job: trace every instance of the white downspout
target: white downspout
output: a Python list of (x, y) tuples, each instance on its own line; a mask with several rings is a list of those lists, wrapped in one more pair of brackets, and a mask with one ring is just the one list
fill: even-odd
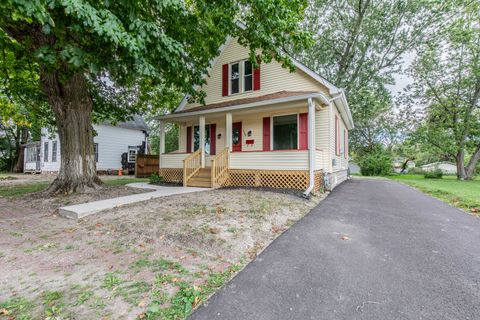
[(309, 185), (307, 189), (303, 194), (303, 197), (307, 198), (310, 194), (314, 188), (315, 183), (314, 179), (315, 161), (315, 149), (316, 151), (315, 144), (315, 105), (310, 97), (308, 100), (308, 147), (309, 169)]

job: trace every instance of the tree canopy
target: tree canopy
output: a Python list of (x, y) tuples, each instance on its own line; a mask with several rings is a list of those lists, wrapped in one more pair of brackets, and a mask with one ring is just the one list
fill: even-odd
[[(256, 51), (261, 48), (262, 54), (258, 58), (262, 61), (277, 60), (287, 67), (292, 66), (291, 61), (281, 48), (290, 47), (298, 50), (309, 44), (308, 32), (301, 30), (300, 23), (304, 17), (304, 11), (308, 4), (306, 0), (231, 0), (213, 1), (209, 0), (123, 1), (56, 0), (46, 1), (6, 0), (0, 4), (0, 38), (5, 39), (1, 44), (8, 49), (14, 44), (21, 54), (17, 60), (30, 63), (32, 72), (37, 72), (40, 87), (53, 112), (60, 139), (62, 153), (61, 168), (58, 178), (51, 187), (51, 191), (69, 192), (90, 187), (94, 188), (100, 183), (95, 173), (91, 120), (92, 111), (99, 111), (100, 117), (113, 112), (117, 116), (137, 112), (142, 108), (152, 108), (163, 107), (180, 93), (187, 93), (194, 99), (202, 101), (202, 92), (194, 89), (205, 82), (205, 75), (220, 46), (228, 35), (238, 37), (240, 43), (249, 47), (252, 61), (256, 61)], [(114, 103), (120, 95), (126, 104), (109, 103), (107, 98), (114, 97)], [(240, 28), (239, 20), (244, 23)]]

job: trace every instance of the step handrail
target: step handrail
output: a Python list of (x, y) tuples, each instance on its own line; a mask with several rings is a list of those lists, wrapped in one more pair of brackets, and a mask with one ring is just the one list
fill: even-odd
[(201, 167), (201, 156), (202, 150), (200, 147), (199, 149), (190, 155), (186, 157), (183, 161), (183, 186), (187, 188), (188, 182), (200, 169)]
[(227, 147), (211, 159), (211, 184), (212, 188), (217, 188), (221, 187), (228, 178), (229, 160), (229, 150)]

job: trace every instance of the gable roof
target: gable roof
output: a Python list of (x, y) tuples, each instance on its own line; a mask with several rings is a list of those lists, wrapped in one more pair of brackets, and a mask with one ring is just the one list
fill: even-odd
[(149, 129), (148, 125), (142, 117), (138, 115), (134, 115), (131, 120), (130, 120), (123, 122), (119, 122), (115, 124), (109, 123), (111, 122), (105, 122), (99, 124), (101, 125), (110, 125), (122, 128), (137, 130), (148, 131)]
[[(291, 56), (286, 53), (289, 56), (296, 68), (302, 71), (310, 77), (324, 86), (328, 89), (328, 93), (332, 96), (331, 102), (333, 102), (339, 111), (349, 130), (354, 128), (353, 118), (343, 89), (339, 88), (329, 81)], [(206, 78), (225, 50), (230, 44), (233, 39), (230, 35), (219, 49), (219, 54), (211, 61), (209, 69), (205, 76)], [(184, 96), (178, 107), (175, 109), (174, 113), (182, 112), (188, 103), (188, 95), (184, 95)], [(244, 23), (238, 21), (237, 24), (241, 29), (245, 27)], [(199, 107), (196, 107), (188, 110), (197, 109), (197, 111), (204, 110)], [(204, 109), (207, 106), (203, 106)]]

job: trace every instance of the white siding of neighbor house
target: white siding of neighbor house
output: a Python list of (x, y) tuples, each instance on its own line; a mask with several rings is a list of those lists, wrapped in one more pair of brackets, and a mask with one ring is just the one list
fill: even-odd
[[(205, 104), (210, 104), (233, 100), (243, 98), (250, 98), (282, 91), (319, 91), (325, 93), (329, 92), (326, 88), (318, 82), (300, 70), (290, 73), (288, 69), (283, 68), (280, 63), (273, 61), (267, 64), (261, 64), (260, 69), (261, 86), (260, 90), (226, 96), (222, 96), (222, 65), (244, 60), (249, 58), (249, 49), (242, 46), (234, 39), (229, 44), (223, 51), (212, 68), (207, 79), (207, 84), (201, 88), (206, 94)], [(195, 103), (185, 105), (185, 110), (201, 104)]]
[[(121, 168), (121, 154), (128, 151), (128, 146), (140, 146), (145, 139), (145, 135), (142, 131), (106, 125), (94, 125), (93, 127), (97, 134), (94, 138), (94, 143), (98, 143), (98, 155), (97, 170), (107, 170), (109, 169), (116, 170)], [(42, 172), (55, 172), (59, 170), (61, 158), (60, 142), (57, 134), (50, 134), (46, 128), (43, 128), (41, 139), (41, 168)], [(52, 163), (52, 151), (53, 141), (57, 141), (57, 161)], [(49, 143), (48, 158), (47, 162), (44, 158), (44, 150), (45, 142)]]

